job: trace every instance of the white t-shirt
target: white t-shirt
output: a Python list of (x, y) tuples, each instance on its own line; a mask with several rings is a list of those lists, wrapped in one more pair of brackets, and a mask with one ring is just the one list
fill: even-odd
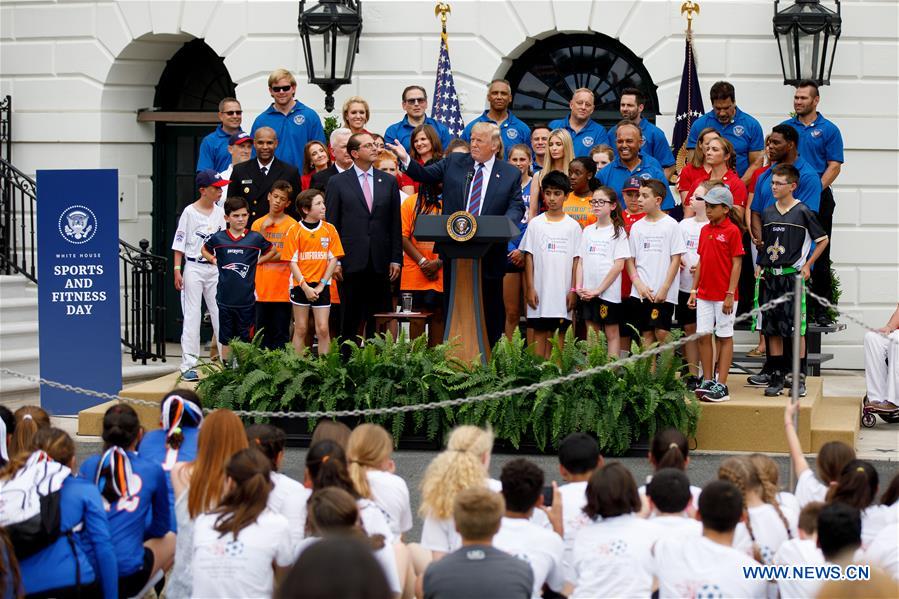
[(862, 511), (862, 539), (861, 548), (865, 550), (881, 530), (899, 520), (899, 504), (888, 505), (877, 505), (872, 505)]
[(570, 318), (566, 303), (568, 291), (572, 286), (572, 269), (574, 258), (579, 256), (581, 228), (577, 221), (566, 214), (561, 221), (548, 221), (545, 212), (530, 221), (519, 246), (520, 251), (531, 254), (534, 267), (534, 285), (538, 298), (538, 305), (536, 309), (527, 306), (527, 318)]
[(541, 597), (544, 582), (554, 591), (561, 592), (564, 582), (562, 567), (563, 542), (561, 537), (554, 532), (540, 527), (526, 520), (503, 517), (499, 531), (493, 538), (493, 546), (528, 563), (533, 571), (534, 577), (533, 598), (537, 599)]
[(173, 250), (182, 252), (186, 258), (197, 259), (202, 259), (201, 248), (209, 236), (226, 227), (224, 209), (214, 204), (212, 211), (208, 216), (200, 211), (191, 203), (185, 208), (180, 217), (171, 248)]
[(651, 570), (659, 581), (659, 598), (706, 597), (722, 597), (748, 599), (761, 599), (766, 597), (766, 581), (744, 577), (742, 567), (747, 566), (759, 566), (757, 562), (738, 550), (714, 542), (704, 536), (683, 538), (667, 538), (659, 541), (654, 547)]
[(404, 479), (390, 472), (369, 469), (366, 474), (371, 490), (373, 500), (383, 511), (387, 517), (388, 524), (394, 537), (398, 537), (403, 533), (411, 529), (413, 524), (409, 492), (408, 487)]
[(893, 522), (878, 532), (874, 538), (865, 550), (863, 562), (874, 564), (879, 566), (895, 579), (899, 580), (899, 535), (899, 523)]
[[(426, 516), (423, 522), (420, 545), (426, 549), (444, 553), (449, 553), (461, 547), (462, 543), (461, 535), (456, 531), (453, 517), (442, 519), (431, 516)], [(486, 485), (488, 489), (497, 493), (501, 492), (501, 482), (495, 479), (487, 478)], [(538, 512), (542, 514), (541, 510), (535, 510), (535, 516)], [(536, 518), (532, 517), (532, 522)]]
[(255, 597), (268, 597), (272, 596), (274, 575), (272, 563), (284, 568), (291, 565), (294, 558), (294, 551), (291, 545), (288, 522), (285, 517), (266, 509), (260, 515), (255, 522), (239, 532), (236, 539), (230, 534), (223, 535), (213, 529), (219, 514), (203, 514), (197, 517), (194, 527), (192, 568), (193, 578), (192, 596), (204, 598)]
[(793, 537), (798, 537), (798, 520), (801, 509), (794, 494), (787, 492), (778, 492), (776, 496), (777, 502), (788, 521), (790, 525), (790, 529)]
[[(215, 204), (223, 207), (225, 201), (228, 197), (228, 189), (230, 184), (222, 186), (222, 193), (220, 198)], [(233, 164), (231, 164), (223, 171), (218, 174), (222, 179), (229, 180), (231, 175), (233, 171)]]
[(801, 510), (807, 504), (813, 502), (825, 502), (828, 487), (820, 482), (815, 475), (812, 469), (807, 469), (800, 474), (797, 480), (795, 495)]
[(383, 535), (387, 544), (392, 544), (394, 540), (394, 536), (388, 523), (388, 519), (386, 514), (382, 508), (372, 501), (367, 499), (357, 499), (357, 505), (363, 526), (368, 535), (380, 534)]
[[(579, 252), (583, 262), (583, 279), (582, 286), (586, 289), (595, 289), (601, 284), (616, 260), (630, 258), (630, 250), (626, 233), (622, 229), (618, 238), (614, 238), (615, 229), (613, 225), (599, 227), (598, 223), (589, 225), (583, 229)], [(620, 274), (600, 296), (601, 299), (614, 303), (621, 303), (621, 276)]]
[(271, 478), (273, 488), (269, 496), (267, 507), (272, 511), (282, 515), (287, 519), (289, 526), (289, 532), (292, 545), (296, 546), (305, 536), (305, 530), (308, 500), (312, 492), (300, 483), (279, 472), (271, 472)]
[[(657, 292), (663, 287), (672, 256), (685, 254), (686, 248), (677, 221), (665, 214), (660, 220), (653, 222), (644, 217), (632, 225), (629, 238), (630, 250), (633, 257), (639, 278), (651, 289)], [(666, 302), (677, 305), (678, 300), (678, 287), (676, 276), (667, 293)], [(635, 284), (630, 296), (640, 298)]]
[(649, 597), (652, 591), (653, 579), (649, 571), (650, 551), (657, 538), (658, 530), (654, 524), (633, 514), (627, 514), (594, 522), (584, 527), (577, 533), (573, 554), (576, 583), (572, 598), (621, 597)]
[(684, 515), (656, 515), (649, 520), (658, 527), (659, 535), (659, 539), (671, 537), (685, 538), (691, 536), (701, 536), (702, 532), (702, 524), (697, 520)]
[[(391, 591), (398, 594), (402, 592), (396, 565), (394, 548), (390, 544), (386, 544), (383, 548), (373, 551), (373, 555), (380, 565), (384, 573)], [(321, 539), (320, 537), (306, 537), (296, 548), (295, 560), (298, 559), (303, 552)]]
[[(694, 510), (698, 510), (698, 504), (702, 489), (694, 485), (690, 485), (691, 499), (691, 506)], [(649, 474), (646, 478), (646, 484), (639, 487), (638, 492), (644, 505), (646, 505), (647, 498), (646, 497), (646, 485), (648, 485), (652, 478)], [(655, 518), (654, 514), (650, 513), (648, 517), (651, 518)]]
[(563, 565), (565, 580), (573, 584), (576, 582), (576, 575), (574, 570), (573, 557), (574, 544), (577, 533), (584, 527), (592, 523), (591, 519), (582, 511), (586, 504), (586, 495), (587, 481), (566, 483), (558, 488), (561, 496), (563, 509), (563, 522), (564, 542)]
[[(769, 503), (747, 508), (752, 530), (761, 552), (763, 564), (771, 564), (776, 551), (788, 538), (787, 530), (774, 507)], [(734, 536), (733, 547), (741, 550), (749, 556), (753, 556), (753, 542), (745, 523), (741, 522), (736, 527)]]
[(683, 220), (678, 223), (685, 245), (686, 250), (682, 257), (682, 266), (679, 277), (679, 291), (690, 292), (693, 282), (693, 275), (690, 270), (699, 261), (698, 246), (701, 230), (709, 221), (697, 221), (695, 217), (691, 217)]
[[(805, 539), (794, 538), (783, 543), (777, 551), (774, 557), (774, 564), (791, 566), (796, 565), (825, 565), (825, 559), (823, 554), (814, 541)], [(811, 579), (795, 580), (783, 578), (776, 581), (779, 590), (782, 597), (790, 599), (806, 598), (811, 599), (815, 597), (824, 580)]]

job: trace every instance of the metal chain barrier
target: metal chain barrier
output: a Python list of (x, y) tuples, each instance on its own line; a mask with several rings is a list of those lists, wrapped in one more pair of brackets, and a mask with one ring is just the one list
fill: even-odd
[(873, 328), (863, 321), (846, 312), (839, 309), (839, 306), (831, 302), (827, 299), (807, 289), (806, 290), (806, 295), (817, 301), (820, 304), (839, 313), (841, 317), (858, 325), (867, 332), (873, 332), (885, 337), (889, 337), (878, 329)]

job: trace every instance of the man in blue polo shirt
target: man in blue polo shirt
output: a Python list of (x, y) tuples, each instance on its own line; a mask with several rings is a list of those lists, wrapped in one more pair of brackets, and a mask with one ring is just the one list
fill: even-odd
[(725, 81), (719, 81), (711, 86), (710, 97), (713, 109), (693, 122), (687, 139), (687, 150), (694, 150), (700, 132), (707, 128), (713, 128), (733, 144), (736, 160), (736, 171), (747, 185), (753, 173), (759, 165), (755, 163), (764, 149), (764, 136), (762, 127), (756, 119), (738, 108), (735, 102), (735, 93), (733, 85)]
[(407, 151), (411, 151), (411, 134), (416, 127), (423, 124), (429, 125), (435, 129), (443, 147), (445, 149), (452, 139), (451, 135), (447, 127), (426, 115), (428, 104), (426, 91), (423, 87), (416, 85), (410, 85), (403, 90), (402, 97), (402, 105), (406, 114), (402, 120), (389, 126), (385, 132), (384, 139), (389, 143), (394, 143), (397, 139)]
[(305, 146), (309, 141), (316, 140), (326, 144), (324, 131), (320, 117), (314, 110), (295, 99), (296, 80), (292, 73), (285, 69), (277, 69), (271, 73), (268, 79), (269, 92), (274, 101), (269, 108), (257, 117), (252, 126), (251, 135), (255, 136), (256, 130), (262, 127), (269, 127), (274, 130), (278, 141), (275, 157), (295, 167), (302, 173)]
[[(660, 164), (652, 157), (640, 151), (643, 144), (642, 132), (639, 126), (629, 120), (621, 120), (616, 127), (616, 136), (615, 145), (619, 156), (607, 166), (597, 172), (596, 177), (600, 183), (613, 189), (619, 198), (623, 198), (623, 187), (633, 175), (641, 179), (655, 179), (666, 182), (664, 171)], [(676, 204), (669, 185), (667, 195), (662, 204), (661, 209), (666, 211), (671, 210)]]
[(226, 97), (219, 102), (218, 113), (220, 124), (214, 131), (206, 136), (201, 143), (196, 170), (198, 172), (211, 168), (217, 172), (223, 172), (231, 165), (232, 159), (228, 149), (230, 137), (236, 133), (241, 133), (242, 115), (242, 107), (235, 97)]
[[(642, 153), (656, 159), (664, 170), (665, 176), (664, 181), (669, 181), (670, 177), (674, 170), (675, 158), (672, 152), (670, 143), (662, 130), (642, 116), (646, 100), (642, 92), (636, 88), (626, 88), (621, 92), (619, 109), (622, 119), (634, 122), (640, 127), (644, 142), (643, 141)], [(617, 126), (609, 129), (607, 137), (611, 140), (616, 140)]]
[(488, 85), (487, 100), (489, 107), (482, 115), (469, 122), (462, 133), (461, 138), (469, 143), (471, 130), (475, 123), (486, 122), (495, 124), (499, 127), (504, 149), (504, 155), (507, 160), (512, 147), (517, 144), (524, 144), (530, 146), (530, 128), (522, 121), (508, 110), (512, 97), (511, 87), (508, 81), (501, 79), (495, 79)]
[[(795, 116), (782, 124), (791, 125), (799, 134), (798, 153), (817, 172), (820, 179), (822, 190), (818, 212), (818, 219), (828, 236), (832, 239), (832, 227), (835, 202), (831, 186), (841, 172), (841, 166), (844, 161), (842, 136), (838, 127), (816, 110), (820, 99), (818, 84), (812, 80), (804, 80), (797, 85), (793, 101)], [(833, 301), (833, 290), (831, 274), (830, 243), (815, 263), (811, 289), (815, 293)], [(822, 324), (831, 324), (826, 310), (818, 310), (816, 303), (812, 302), (814, 320)]]
[(609, 144), (608, 135), (605, 129), (599, 124), (591, 119), (595, 106), (594, 92), (587, 88), (578, 88), (574, 93), (569, 104), (571, 111), (569, 117), (555, 120), (549, 123), (550, 129), (566, 129), (572, 137), (574, 153), (576, 157), (582, 157), (589, 156), (590, 149), (595, 145), (602, 144)]

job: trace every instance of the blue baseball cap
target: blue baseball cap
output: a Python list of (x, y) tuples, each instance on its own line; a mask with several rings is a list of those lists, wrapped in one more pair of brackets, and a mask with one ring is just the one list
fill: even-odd
[(222, 178), (220, 174), (213, 169), (206, 169), (198, 172), (196, 176), (196, 184), (198, 188), (211, 187), (222, 187), (231, 183), (231, 181)]
[(631, 176), (622, 187), (622, 192), (632, 190), (639, 190), (641, 186), (641, 179), (635, 176)]

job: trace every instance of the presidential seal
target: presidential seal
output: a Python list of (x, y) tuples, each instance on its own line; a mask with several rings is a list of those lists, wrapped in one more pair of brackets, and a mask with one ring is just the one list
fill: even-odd
[(469, 240), (476, 234), (477, 228), (477, 222), (474, 216), (468, 212), (464, 211), (458, 211), (450, 215), (447, 221), (446, 226), (447, 234), (454, 240), (458, 242), (464, 242)]
[(59, 217), (58, 228), (61, 235), (65, 240), (73, 244), (82, 244), (86, 243), (92, 239), (96, 232), (98, 224), (96, 217), (92, 211), (87, 207), (82, 205), (72, 205), (64, 210)]

